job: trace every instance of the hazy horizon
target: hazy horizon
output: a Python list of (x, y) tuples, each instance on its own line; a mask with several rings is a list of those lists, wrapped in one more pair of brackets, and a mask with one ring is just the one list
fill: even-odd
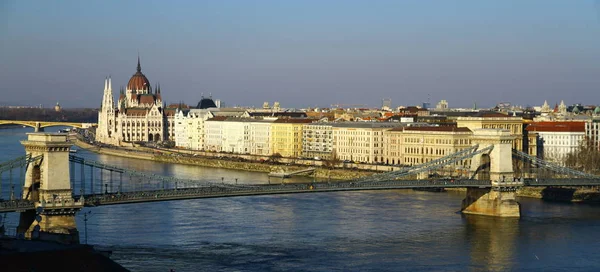
[(600, 35), (599, 5), (597, 1), (260, 1), (10, 1), (0, 1), (0, 81), (1, 105), (40, 105), (50, 107), (57, 103), (66, 108), (98, 108), (101, 102), (105, 77), (111, 75), (115, 100), (121, 86), (125, 86), (135, 71), (139, 52), (143, 72), (153, 85), (160, 83), (165, 103), (197, 104), (203, 94), (220, 100), (229, 106), (261, 107), (263, 102), (279, 102), (283, 108), (328, 107), (332, 104), (361, 105), (379, 108), (382, 99), (391, 98), (393, 107), (418, 105), (429, 100), (433, 108), (442, 99), (447, 100), (450, 107), (491, 107), (503, 101), (516, 105), (540, 106), (546, 99), (552, 107), (555, 103), (600, 105)]

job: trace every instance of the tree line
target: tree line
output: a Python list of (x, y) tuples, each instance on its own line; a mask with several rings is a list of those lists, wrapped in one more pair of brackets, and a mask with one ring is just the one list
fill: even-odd
[(0, 120), (12, 120), (35, 121), (58, 122), (66, 122), (97, 123), (98, 119), (98, 109), (89, 109), (85, 108), (81, 109), (62, 109), (58, 112), (53, 109), (43, 108), (0, 108)]
[(565, 166), (582, 171), (593, 174), (598, 174), (600, 171), (600, 153), (599, 146), (590, 139), (587, 136), (579, 145), (576, 151), (570, 153), (566, 155), (565, 162)]

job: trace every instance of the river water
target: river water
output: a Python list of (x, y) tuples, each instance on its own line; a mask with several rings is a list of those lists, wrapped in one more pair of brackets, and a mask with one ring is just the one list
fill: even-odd
[[(464, 216), (458, 213), (463, 194), (455, 192), (436, 193), (407, 190), (344, 192), (203, 199), (86, 208), (76, 216), (82, 240), (113, 252), (111, 258), (132, 271), (268, 271), (533, 271), (595, 271), (600, 269), (600, 205), (554, 203), (521, 197), (522, 215), (521, 219), (505, 219), (477, 216)], [(226, 182), (238, 178), (239, 182), (268, 183), (267, 174), (180, 165), (174, 165), (100, 155), (81, 150), (76, 155), (107, 163), (174, 176), (218, 181), (222, 176)], [(20, 142), (31, 130), (24, 128), (0, 129), (0, 162), (25, 154)], [(6, 216), (7, 225), (17, 225), (18, 214), (13, 213)], [(87, 224), (83, 219), (84, 212), (89, 212)]]

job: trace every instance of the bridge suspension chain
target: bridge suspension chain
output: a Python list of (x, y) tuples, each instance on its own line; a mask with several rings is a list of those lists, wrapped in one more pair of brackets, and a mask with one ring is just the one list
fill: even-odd
[(592, 174), (586, 173), (582, 171), (572, 169), (548, 162), (518, 150), (513, 149), (513, 154), (522, 159), (529, 161), (533, 164), (539, 167), (550, 170), (554, 172), (563, 174), (576, 176), (588, 178), (600, 178), (600, 177)]
[(173, 177), (163, 176), (151, 173), (145, 173), (140, 171), (112, 166), (112, 165), (105, 164), (95, 161), (86, 159), (72, 155), (70, 155), (69, 160), (76, 163), (114, 172), (119, 173), (120, 179), (119, 183), (120, 191), (122, 190), (122, 175), (124, 174), (130, 177), (130, 179), (134, 177), (142, 180), (153, 181), (157, 181), (161, 183), (163, 187), (174, 188), (178, 187), (182, 189), (181, 185), (192, 185), (195, 187), (212, 187), (235, 188), (249, 188), (254, 186), (252, 185), (238, 185), (205, 181), (201, 181), (189, 179), (184, 179)]
[(23, 167), (28, 165), (28, 164), (32, 162), (37, 161), (43, 158), (43, 155), (39, 155), (35, 157), (32, 158), (31, 154), (26, 154), (28, 155), (21, 156), (11, 160), (0, 163), (0, 173), (19, 167)]
[(478, 149), (478, 145), (472, 146), (446, 156), (430, 161), (426, 163), (406, 168), (400, 170), (376, 175), (359, 178), (352, 181), (359, 182), (366, 182), (377, 181), (392, 180), (398, 178), (421, 173), (440, 168), (471, 157), (478, 154), (491, 151), (493, 146), (488, 147), (478, 151), (475, 151)]
[(415, 168), (415, 170), (403, 173), (399, 173), (393, 176), (393, 178), (398, 178), (421, 173), (426, 172), (444, 167), (444, 166), (451, 165), (455, 163), (472, 157), (481, 154), (490, 152), (493, 148), (493, 146), (489, 146), (480, 150), (469, 153), (455, 154), (447, 159), (444, 163), (433, 165), (429, 165), (425, 167), (421, 167)]

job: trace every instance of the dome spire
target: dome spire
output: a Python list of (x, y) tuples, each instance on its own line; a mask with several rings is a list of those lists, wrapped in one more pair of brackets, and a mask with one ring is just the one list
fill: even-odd
[(141, 68), (140, 61), (139, 53), (138, 52), (138, 57), (137, 68), (137, 72), (141, 72)]

